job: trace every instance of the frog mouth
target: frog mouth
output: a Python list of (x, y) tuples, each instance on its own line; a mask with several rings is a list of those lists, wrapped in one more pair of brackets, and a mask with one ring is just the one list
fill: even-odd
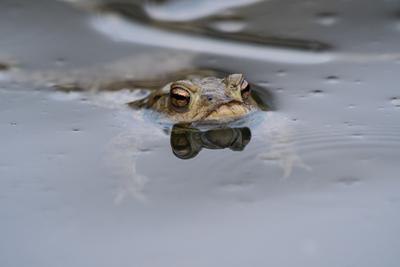
[(226, 118), (234, 118), (241, 117), (249, 113), (251, 109), (242, 103), (237, 101), (233, 101), (231, 102), (222, 104), (217, 107), (212, 109), (205, 117), (204, 119), (211, 120), (218, 120)]

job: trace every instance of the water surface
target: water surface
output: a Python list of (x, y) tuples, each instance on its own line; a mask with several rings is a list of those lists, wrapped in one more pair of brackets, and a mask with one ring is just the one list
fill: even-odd
[[(121, 3), (83, 1), (76, 5), (68, 2), (43, 0), (30, 3), (23, 1), (1, 1), (0, 26), (0, 58), (0, 130), (2, 134), (0, 165), (0, 266), (8, 266), (330, 266), (399, 266), (399, 207), (400, 114), (398, 82), (400, 33), (397, 1), (230, 1), (221, 1), (221, 6), (210, 6), (209, 1), (162, 2), (158, 5), (135, 1)], [(95, 88), (112, 80), (131, 79), (151, 86), (177, 72), (191, 69), (211, 69), (226, 72), (240, 72), (273, 96), (274, 110), (260, 113), (262, 120), (237, 127), (244, 142), (238, 149), (227, 141), (228, 134), (239, 134), (226, 131), (220, 140), (203, 138), (202, 150), (189, 159), (182, 160), (174, 154), (172, 145), (181, 140), (171, 139), (171, 131), (146, 118), (142, 112), (128, 109), (123, 103), (144, 96), (143, 92), (96, 92)], [(56, 83), (72, 81), (91, 88), (91, 92), (58, 92), (51, 87)], [(176, 17), (167, 15), (171, 8), (180, 12)], [(10, 72), (17, 78), (18, 83), (9, 79)], [(234, 3), (234, 9), (223, 11)], [(200, 5), (195, 11), (191, 5)]]

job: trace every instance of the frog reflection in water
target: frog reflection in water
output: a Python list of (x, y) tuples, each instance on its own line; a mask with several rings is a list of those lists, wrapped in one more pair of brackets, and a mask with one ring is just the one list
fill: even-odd
[(196, 128), (186, 127), (175, 125), (172, 130), (171, 135), (171, 147), (174, 155), (181, 159), (189, 159), (195, 157), (200, 152), (202, 148), (211, 149), (221, 149), (228, 148), (234, 151), (242, 151), (250, 141), (251, 137), (251, 133), (250, 129), (246, 127), (240, 128), (232, 128), (228, 127), (224, 128), (217, 128), (209, 130), (203, 132)]

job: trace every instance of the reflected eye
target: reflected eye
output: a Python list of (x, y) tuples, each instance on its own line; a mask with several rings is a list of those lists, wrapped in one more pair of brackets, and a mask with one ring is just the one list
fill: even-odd
[(170, 92), (170, 101), (171, 105), (175, 108), (176, 111), (182, 112), (186, 110), (189, 105), (190, 101), (190, 95), (189, 91), (179, 86), (172, 86)]
[(240, 86), (241, 93), (242, 99), (247, 99), (250, 95), (250, 84), (245, 80), (243, 80)]

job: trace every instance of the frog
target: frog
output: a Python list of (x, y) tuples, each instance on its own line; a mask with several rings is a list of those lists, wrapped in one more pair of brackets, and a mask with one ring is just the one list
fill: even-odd
[(211, 76), (182, 80), (178, 80), (167, 84), (163, 87), (154, 91), (145, 98), (128, 103), (129, 106), (135, 109), (149, 109), (162, 115), (174, 123), (183, 125), (200, 124), (214, 124), (227, 123), (235, 121), (255, 112), (261, 110), (252, 92), (250, 84), (241, 73), (234, 73), (221, 78)]

